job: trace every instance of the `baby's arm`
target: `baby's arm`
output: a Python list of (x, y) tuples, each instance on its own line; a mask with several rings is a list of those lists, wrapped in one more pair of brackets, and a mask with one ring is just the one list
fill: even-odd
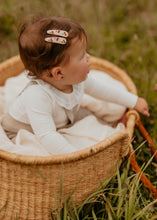
[(96, 98), (110, 102), (125, 106), (128, 108), (134, 109), (143, 114), (147, 116), (149, 116), (148, 104), (147, 103), (144, 99), (137, 96), (129, 92), (124, 88), (122, 88), (110, 83), (101, 77), (101, 79), (93, 72), (90, 74), (89, 74), (88, 78), (85, 83), (85, 92), (90, 95)]
[(45, 93), (45, 94), (40, 90), (38, 90), (36, 96), (32, 92), (30, 88), (30, 95), (28, 90), (27, 95), (27, 99), (26, 101), (27, 115), (29, 119), (31, 127), (32, 127), (33, 131), (39, 140), (45, 147), (46, 150), (51, 154), (57, 155), (58, 154), (63, 154), (70, 153), (76, 151), (76, 148), (75, 148), (69, 143), (67, 141), (63, 136), (56, 131), (56, 127), (54, 121), (52, 117), (52, 101), (49, 96)]

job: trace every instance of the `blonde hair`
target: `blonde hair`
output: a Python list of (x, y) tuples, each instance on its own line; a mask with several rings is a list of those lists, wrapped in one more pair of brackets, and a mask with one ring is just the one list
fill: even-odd
[[(68, 58), (66, 54), (66, 50), (70, 47), (72, 39), (76, 38), (81, 40), (84, 36), (87, 40), (86, 34), (83, 28), (79, 24), (75, 22), (70, 19), (61, 17), (45, 17), (35, 20), (34, 19), (29, 22), (25, 23), (21, 26), (19, 35), (18, 40), (19, 51), (21, 59), (24, 64), (25, 68), (30, 71), (30, 75), (39, 76), (44, 71), (58, 65), (62, 62), (67, 62)], [(63, 45), (59, 44), (45, 42), (45, 37), (48, 37), (47, 32), (50, 29), (55, 29), (64, 30), (68, 32), (68, 37), (66, 38), (67, 42)]]

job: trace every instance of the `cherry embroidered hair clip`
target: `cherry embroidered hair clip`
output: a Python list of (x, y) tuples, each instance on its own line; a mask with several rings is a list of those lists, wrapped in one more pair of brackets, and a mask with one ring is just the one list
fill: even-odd
[[(47, 30), (47, 34), (54, 35), (58, 35), (56, 36), (50, 37), (46, 37), (45, 40), (47, 42), (62, 44), (66, 44), (66, 37), (68, 37), (68, 32), (63, 30)], [(62, 37), (59, 37), (60, 36)]]

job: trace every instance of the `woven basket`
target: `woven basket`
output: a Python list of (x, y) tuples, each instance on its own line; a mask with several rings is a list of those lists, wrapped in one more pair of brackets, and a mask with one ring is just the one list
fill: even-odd
[[(127, 155), (135, 124), (136, 116), (133, 111), (129, 111), (128, 116), (126, 130), (124, 131), (119, 131), (97, 144), (81, 151), (65, 155), (61, 155), (44, 157), (27, 156), (19, 155), (0, 150), (0, 209), (3, 207), (0, 213), (0, 219), (5, 219), (7, 220), (16, 218), (21, 219), (37, 220), (40, 219), (50, 219), (50, 210), (56, 208), (55, 197), (57, 198), (57, 202), (60, 194), (60, 187), (62, 181), (62, 197), (63, 201), (67, 198), (72, 190), (76, 187), (73, 196), (74, 204), (78, 204), (81, 202), (97, 189), (103, 180), (112, 176), (115, 172), (115, 167), (113, 170), (116, 161), (120, 167), (123, 156)], [(135, 94), (137, 93), (135, 85), (127, 74), (122, 70), (111, 63), (105, 60), (93, 57), (91, 57), (91, 69), (95, 69), (103, 71), (115, 78), (121, 81), (125, 84), (129, 91)], [(19, 74), (25, 69), (18, 55), (0, 64), (0, 86), (4, 85), (6, 79)]]

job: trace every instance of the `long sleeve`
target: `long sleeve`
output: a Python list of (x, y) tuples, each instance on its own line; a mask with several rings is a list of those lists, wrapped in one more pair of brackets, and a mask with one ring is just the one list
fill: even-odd
[(69, 144), (63, 136), (56, 131), (56, 127), (52, 116), (52, 109), (53, 105), (52, 101), (48, 95), (41, 90), (37, 88), (36, 87), (36, 91), (32, 90), (30, 86), (27, 92), (27, 96), (25, 96), (25, 102), (27, 115), (30, 122), (30, 124), (35, 134), (40, 141), (45, 147), (48, 152), (52, 154), (61, 154), (70, 153), (76, 151), (76, 150), (73, 146)]
[(105, 77), (100, 77), (95, 73), (98, 71), (91, 71), (85, 83), (85, 93), (86, 93), (96, 98), (107, 101), (125, 106), (129, 108), (134, 108), (134, 107), (136, 104), (138, 97), (135, 95), (129, 92), (124, 88), (116, 86), (114, 83), (110, 83), (110, 80), (105, 80)]

